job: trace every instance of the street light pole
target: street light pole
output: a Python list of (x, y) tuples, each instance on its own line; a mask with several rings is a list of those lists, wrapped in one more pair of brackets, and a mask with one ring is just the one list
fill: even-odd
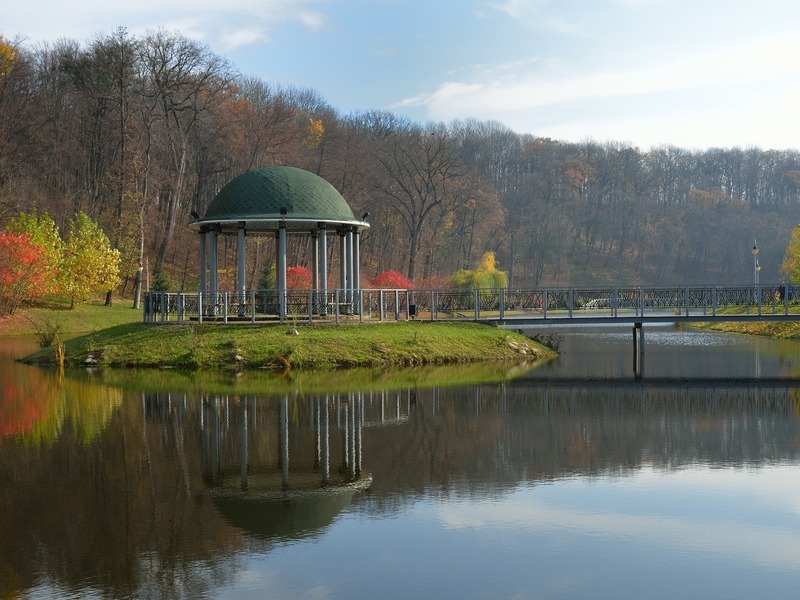
[(756, 240), (754, 238), (754, 245), (751, 252), (754, 258), (754, 284), (758, 285), (758, 273), (760, 268), (757, 257), (759, 250), (757, 246)]

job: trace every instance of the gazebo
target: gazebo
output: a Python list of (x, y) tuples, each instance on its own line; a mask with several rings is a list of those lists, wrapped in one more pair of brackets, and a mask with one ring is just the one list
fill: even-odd
[(210, 204), (204, 216), (193, 213), (195, 220), (189, 226), (199, 231), (200, 292), (215, 300), (219, 294), (218, 275), (218, 239), (220, 235), (237, 236), (237, 264), (236, 291), (242, 307), (246, 301), (245, 269), (246, 237), (251, 234), (276, 236), (276, 267), (279, 317), (284, 319), (287, 309), (287, 235), (310, 235), (313, 247), (312, 286), (316, 299), (316, 313), (324, 315), (327, 311), (328, 234), (338, 235), (340, 242), (340, 289), (344, 291), (345, 299), (354, 300), (360, 287), (360, 233), (368, 227), (367, 212), (358, 220), (341, 194), (326, 180), (306, 170), (287, 166), (270, 166), (244, 173), (226, 184)]

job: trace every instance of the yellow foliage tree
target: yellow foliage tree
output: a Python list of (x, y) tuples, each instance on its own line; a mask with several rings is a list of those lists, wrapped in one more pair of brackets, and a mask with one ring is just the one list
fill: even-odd
[(463, 269), (455, 273), (451, 278), (454, 286), (461, 289), (471, 289), (475, 288), (486, 289), (504, 288), (508, 286), (508, 273), (505, 271), (499, 271), (496, 267), (496, 257), (494, 252), (488, 251), (483, 254), (474, 270)]
[(303, 140), (303, 144), (307, 150), (312, 151), (318, 148), (321, 143), (325, 130), (322, 120), (320, 119), (309, 118), (309, 122), (307, 128), (307, 135)]
[(117, 287), (120, 282), (119, 270), (120, 262), (120, 254), (118, 250), (111, 247), (110, 241), (98, 224), (81, 211), (70, 223), (68, 235), (65, 242), (63, 263), (65, 272), (64, 291), (71, 301), (73, 307), (76, 299), (86, 302), (91, 296), (104, 293)]
[(2, 78), (9, 74), (13, 69), (19, 57), (16, 49), (1, 36), (0, 37), (0, 78)]
[(780, 270), (782, 275), (787, 281), (796, 282), (800, 281), (800, 224), (793, 229), (789, 243), (786, 249), (782, 264)]

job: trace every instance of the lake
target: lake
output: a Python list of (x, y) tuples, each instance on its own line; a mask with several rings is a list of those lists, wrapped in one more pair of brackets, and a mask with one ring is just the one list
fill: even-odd
[(800, 353), (799, 343), (667, 327), (647, 327), (642, 377), (633, 376), (631, 328), (574, 327), (558, 334), (560, 358), (528, 370), (470, 366), (396, 371), (370, 370), (312, 378), (303, 374), (229, 376), (155, 371), (58, 371), (17, 364), (13, 358), (34, 350), (30, 340), (0, 340), (0, 596), (30, 598), (773, 598), (796, 597), (800, 588)]

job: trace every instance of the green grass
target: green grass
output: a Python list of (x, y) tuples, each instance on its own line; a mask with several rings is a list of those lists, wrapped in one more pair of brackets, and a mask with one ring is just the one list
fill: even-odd
[[(800, 339), (800, 322), (795, 321), (775, 322), (746, 322), (705, 323), (696, 326), (709, 330), (765, 336), (786, 339)], [(747, 307), (730, 307), (717, 311), (718, 315), (731, 314), (743, 314), (747, 312)], [(789, 308), (789, 312), (793, 314), (800, 312), (800, 306), (792, 304)], [(765, 307), (762, 312), (769, 315)], [(751, 310), (754, 314), (756, 309), (751, 306)]]
[(142, 322), (142, 310), (133, 310), (131, 300), (118, 300), (110, 307), (104, 306), (102, 302), (81, 303), (70, 309), (68, 303), (54, 303), (49, 305), (21, 309), (11, 316), (0, 318), (0, 336), (26, 335), (34, 335), (44, 327), (53, 325), (58, 327), (60, 334), (69, 336), (86, 333), (120, 325)]
[[(472, 323), (401, 322), (376, 324), (319, 324), (297, 326), (298, 335), (290, 335), (291, 326), (276, 324), (193, 324), (147, 325), (136, 323), (119, 325), (74, 338), (65, 343), (67, 365), (85, 365), (87, 361), (110, 367), (165, 367), (194, 370), (201, 369), (219, 369), (233, 371), (259, 369), (284, 370), (333, 369), (344, 368), (538, 360), (554, 357), (553, 352), (515, 332)], [(47, 348), (29, 358), (29, 362), (51, 365), (54, 361), (54, 349)]]

